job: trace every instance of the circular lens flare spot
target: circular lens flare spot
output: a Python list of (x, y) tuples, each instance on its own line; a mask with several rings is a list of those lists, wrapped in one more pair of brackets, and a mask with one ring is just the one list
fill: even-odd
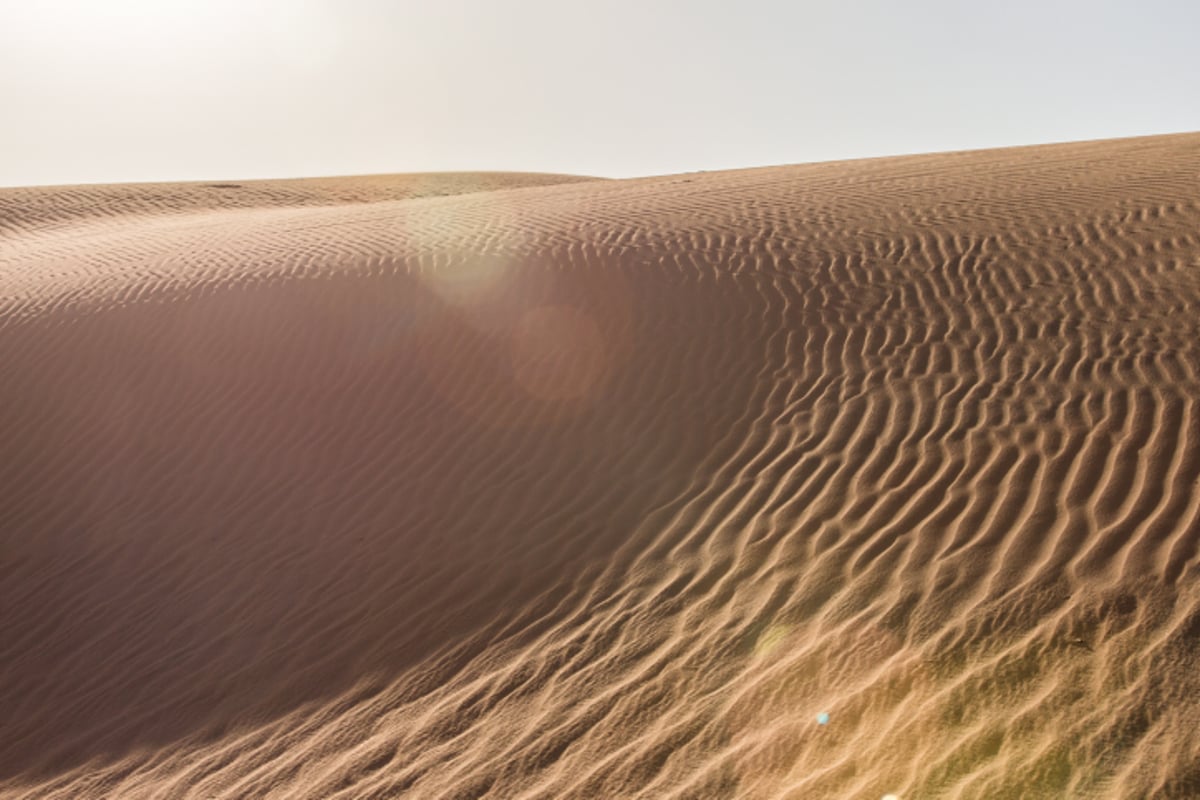
[(608, 355), (605, 341), (594, 321), (587, 315), (573, 307), (556, 305), (540, 307), (523, 315), (513, 330), (511, 341), (511, 361), (515, 379), (523, 389), (536, 398), (554, 401), (577, 400), (586, 396), (599, 385), (607, 369)]
[(758, 638), (755, 645), (755, 653), (761, 656), (768, 656), (778, 649), (790, 632), (789, 626), (782, 624), (774, 624), (765, 630)]
[(441, 299), (452, 307), (473, 309), (483, 303), (494, 300), (494, 295), (509, 272), (509, 264), (502, 258), (473, 257), (459, 259), (428, 271), (424, 276), (428, 284)]

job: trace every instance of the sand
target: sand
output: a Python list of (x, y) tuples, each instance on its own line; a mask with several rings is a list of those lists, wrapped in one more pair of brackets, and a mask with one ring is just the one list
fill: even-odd
[(1200, 792), (1200, 134), (609, 181), (526, 175), (383, 176), (324, 180), (0, 190), (0, 798), (140, 798), (1186, 798)]

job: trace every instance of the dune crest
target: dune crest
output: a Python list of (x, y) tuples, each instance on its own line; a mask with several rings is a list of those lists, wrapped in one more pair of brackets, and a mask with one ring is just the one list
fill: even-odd
[(549, 176), (381, 176), (322, 183), (0, 189), (0, 798), (935, 798), (1200, 797), (1200, 134), (611, 181)]

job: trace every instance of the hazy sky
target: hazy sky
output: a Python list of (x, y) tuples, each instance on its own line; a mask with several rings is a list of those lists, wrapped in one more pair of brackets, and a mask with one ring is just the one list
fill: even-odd
[(769, 2), (762, 0), (184, 0), (0, 0), (0, 185), (267, 177), (476, 169), (565, 172), (619, 177), (892, 154), (1200, 130), (1200, 2), (1007, 0)]

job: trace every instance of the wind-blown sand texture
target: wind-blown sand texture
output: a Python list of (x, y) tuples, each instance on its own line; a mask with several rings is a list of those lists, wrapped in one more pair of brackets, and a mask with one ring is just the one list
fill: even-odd
[(628, 180), (570, 182), (563, 176), (414, 176), (212, 185), (0, 190), (0, 798), (903, 798), (1187, 798), (1200, 791), (1200, 134)]

